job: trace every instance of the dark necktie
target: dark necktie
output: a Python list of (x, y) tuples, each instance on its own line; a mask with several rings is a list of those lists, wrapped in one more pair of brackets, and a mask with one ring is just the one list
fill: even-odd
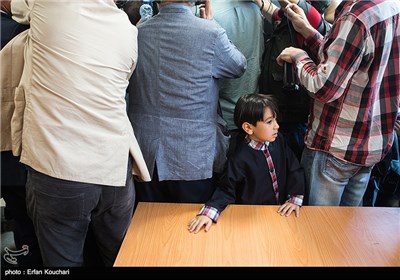
[(269, 170), (270, 175), (272, 180), (274, 190), (277, 203), (279, 204), (279, 194), (277, 178), (273, 162), (272, 158), (270, 154), (267, 146), (265, 146), (264, 154), (266, 158)]

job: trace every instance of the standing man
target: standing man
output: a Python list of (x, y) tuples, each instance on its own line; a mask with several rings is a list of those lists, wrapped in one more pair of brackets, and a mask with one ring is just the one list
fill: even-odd
[(264, 46), (263, 19), (261, 16), (259, 7), (251, 0), (235, 0), (227, 1), (213, 0), (212, 4), (214, 12), (214, 18), (226, 31), (228, 37), (232, 42), (243, 54), (246, 58), (247, 62), (247, 67), (246, 71), (240, 78), (234, 79), (219, 79), (218, 83), (219, 89), (219, 95), (223, 119), (227, 122), (227, 126), (230, 131), (231, 136), (230, 143), (231, 141), (230, 150), (234, 149), (236, 141), (236, 137), (242, 129), (235, 126), (233, 115), (235, 106), (238, 100), (242, 95), (250, 93), (258, 93), (258, 82), (261, 70), (261, 63)]
[[(132, 77), (129, 95), (129, 116), (153, 180), (149, 183), (137, 185), (138, 201), (205, 202), (210, 198), (215, 188), (212, 178), (214, 165), (219, 156), (226, 157), (226, 147), (219, 150), (218, 142), (224, 140), (218, 130), (217, 117), (218, 93), (217, 78), (236, 78), (242, 76), (247, 66), (245, 57), (229, 40), (223, 28), (213, 21), (196, 17), (192, 9), (194, 1), (161, 1), (159, 14), (138, 25), (139, 59), (137, 68)], [(201, 8), (200, 13), (207, 16), (212, 14), (210, 1), (206, 1), (205, 8)]]
[(34, 224), (45, 266), (83, 266), (83, 248), (89, 226), (93, 233), (105, 266), (112, 266), (132, 216), (135, 199), (135, 192), (131, 167), (142, 180), (150, 179), (126, 112), (125, 94), (128, 80), (137, 62), (137, 31), (123, 11), (117, 8), (113, 0), (67, 1), (28, 0), (24, 1), (12, 0), (11, 9), (14, 19), (21, 23), (31, 24), (25, 47), (25, 62), (20, 84), (15, 93), (17, 102), (12, 124), (21, 123), (22, 135), (13, 134), (13, 152), (21, 152), (21, 162), (28, 166), (27, 191), (27, 207)]
[(277, 59), (281, 64), (285, 61), (295, 64), (298, 77), (312, 98), (312, 110), (305, 142), (307, 148), (304, 150), (301, 162), (306, 172), (306, 178), (310, 192), (309, 197), (309, 205), (329, 205), (358, 206), (361, 202), (368, 183), (372, 167), (385, 156), (392, 146), (395, 122), (400, 100), (400, 6), (398, 1), (390, 0), (355, 0), (351, 1), (343, 1), (336, 10), (335, 22), (325, 39), (309, 24), (300, 8), (294, 4), (289, 5), (286, 11), (295, 28), (305, 39), (306, 43), (318, 58), (317, 62), (312, 61), (305, 51), (291, 47), (284, 49)]
[(11, 120), (14, 108), (14, 91), (18, 84), (23, 68), (23, 51), (26, 35), (18, 36), (19, 38), (10, 42), (15, 36), (28, 29), (30, 25), (24, 25), (19, 23), (12, 19), (10, 3), (10, 0), (1, 0), (1, 50), (4, 50), (0, 53), (1, 67), (1, 151), (1, 196), (6, 203), (5, 212), (6, 217), (10, 217), (13, 223), (12, 226), (15, 248), (17, 252), (15, 256), (18, 267), (42, 267), (42, 260), (37, 239), (32, 221), (28, 215), (26, 207), (26, 193), (25, 188), (27, 173), (25, 166), (19, 162), (19, 157), (12, 155), (11, 130)]
[[(284, 13), (285, 6), (291, 3), (295, 3), (304, 11), (310, 24), (315, 28), (324, 36), (331, 26), (323, 19), (322, 12), (318, 11), (314, 6), (305, 0), (279, 0), (279, 4), (277, 7), (271, 0), (255, 0), (258, 4), (262, 13), (266, 19), (273, 27), (272, 32), (265, 41), (265, 47), (262, 64), (261, 73), (259, 81), (260, 93), (267, 94), (273, 94), (278, 102), (279, 110), (279, 114), (280, 132), (284, 135), (289, 147), (293, 150), (300, 161), (304, 146), (304, 138), (307, 126), (310, 109), (310, 97), (303, 92), (303, 88), (298, 86), (290, 74), (293, 67), (287, 67), (288, 70), (286, 74), (285, 68), (277, 64), (276, 58), (285, 47), (290, 46), (295, 46), (308, 51), (307, 46), (303, 44), (304, 39), (301, 35), (296, 33), (289, 23)], [(315, 0), (310, 3), (318, 3), (323, 7), (329, 4), (330, 0)], [(285, 83), (285, 78), (289, 79)]]

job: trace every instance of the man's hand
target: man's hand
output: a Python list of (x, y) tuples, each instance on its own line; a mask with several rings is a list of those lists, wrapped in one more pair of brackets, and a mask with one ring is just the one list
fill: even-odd
[(400, 137), (400, 120), (397, 120), (395, 123), (395, 128), (394, 126), (395, 132), (396, 132), (398, 137)]
[(298, 48), (292, 47), (287, 47), (289, 48), (285, 48), (277, 58), (277, 63), (282, 66), (283, 66), (284, 62), (292, 63), (292, 56), (294, 56), (301, 52), (304, 52), (304, 50)]
[(298, 4), (299, 0), (278, 0), (279, 3), (282, 8), (284, 8), (291, 3), (296, 4)]
[(188, 229), (190, 233), (191, 232), (198, 233), (204, 225), (205, 227), (205, 231), (208, 232), (211, 227), (213, 222), (212, 221), (209, 217), (202, 215), (198, 216), (197, 216), (190, 221), (188, 225)]
[(199, 7), (200, 18), (202, 18), (212, 20), (214, 16), (214, 14), (211, 3), (211, 0), (206, 0), (205, 3), (206, 4), (201, 4)]
[(295, 30), (305, 38), (306, 38), (315, 32), (315, 30), (308, 21), (306, 16), (303, 10), (298, 6), (295, 4), (291, 3), (287, 5), (285, 9), (285, 13), (290, 21), (291, 21), (293, 26)]
[[(254, 3), (257, 4), (258, 7), (261, 7), (262, 5), (262, 0), (253, 0)], [(263, 1), (267, 1), (269, 0), (265, 0)]]

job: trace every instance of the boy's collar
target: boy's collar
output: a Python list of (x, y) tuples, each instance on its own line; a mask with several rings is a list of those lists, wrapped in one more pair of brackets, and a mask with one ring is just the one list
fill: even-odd
[(259, 142), (254, 140), (249, 137), (249, 135), (246, 135), (245, 140), (246, 143), (252, 148), (256, 150), (260, 150), (264, 151), (269, 146), (270, 142), (267, 141), (263, 142)]

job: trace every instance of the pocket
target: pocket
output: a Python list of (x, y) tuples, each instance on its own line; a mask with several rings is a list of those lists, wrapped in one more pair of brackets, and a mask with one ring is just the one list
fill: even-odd
[(25, 90), (21, 87), (17, 87), (15, 90), (14, 102), (15, 108), (11, 120), (11, 132), (12, 150), (14, 155), (16, 156), (21, 154), (22, 146), (22, 136), (23, 124), (25, 105)]
[[(34, 196), (35, 206), (37, 213), (40, 217), (48, 217), (53, 219), (72, 220), (79, 220), (83, 218), (84, 200), (84, 193), (77, 194), (59, 193), (48, 193), (41, 191), (36, 188), (33, 190)], [(55, 186), (52, 187), (56, 188)]]
[(1, 151), (8, 151), (12, 150), (11, 125), (11, 119), (15, 108), (14, 103), (14, 89), (8, 88), (2, 88), (1, 97)]
[(340, 181), (345, 180), (351, 177), (359, 171), (361, 167), (359, 166), (353, 165), (345, 162), (336, 158), (329, 154), (327, 154), (324, 168), (323, 172), (329, 177), (335, 181)]

